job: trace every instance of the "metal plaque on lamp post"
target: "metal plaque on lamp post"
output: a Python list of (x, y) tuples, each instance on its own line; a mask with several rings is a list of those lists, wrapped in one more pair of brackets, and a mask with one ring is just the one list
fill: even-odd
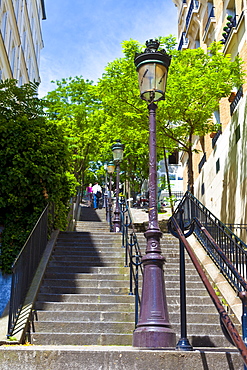
[(160, 239), (162, 234), (159, 228), (158, 220), (157, 201), (157, 170), (156, 137), (156, 112), (157, 106), (155, 102), (164, 99), (168, 68), (170, 64), (171, 58), (164, 50), (158, 51), (159, 43), (157, 40), (150, 40), (146, 42), (146, 48), (144, 53), (137, 54), (134, 60), (138, 74), (139, 79), (140, 97), (148, 103), (149, 115), (149, 220), (148, 229), (144, 234), (147, 240), (146, 255), (141, 259), (144, 267), (141, 303), (139, 320), (136, 329), (133, 334), (133, 347), (160, 348), (174, 348), (176, 344), (175, 341), (176, 336), (171, 327), (169, 321), (166, 298), (163, 266), (165, 259), (161, 254)]

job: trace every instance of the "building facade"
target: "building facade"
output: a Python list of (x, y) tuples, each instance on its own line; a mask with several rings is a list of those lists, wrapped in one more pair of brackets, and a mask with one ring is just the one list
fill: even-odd
[[(246, 100), (247, 82), (240, 87), (234, 89), (229, 97), (220, 100), (218, 111), (214, 113), (214, 121), (221, 124), (221, 130), (204, 137), (194, 137), (194, 147), (199, 150), (199, 154), (194, 154), (195, 196), (212, 212), (226, 224), (247, 224), (247, 111)], [(247, 34), (246, 30), (247, 20), (247, 0), (213, 0), (209, 1), (203, 0), (173, 0), (178, 9), (178, 26), (179, 50), (201, 47), (206, 52), (209, 45), (214, 41), (221, 41), (223, 45), (222, 53), (231, 55), (232, 60), (238, 55), (243, 59), (245, 71), (247, 68)], [(181, 159), (184, 166), (184, 176), (186, 179), (186, 154), (183, 154)], [(246, 230), (239, 235), (246, 240)], [(186, 181), (184, 181), (184, 191), (186, 188)]]
[(3, 80), (13, 78), (17, 80), (19, 86), (30, 81), (40, 82), (39, 67), (40, 51), (43, 47), (42, 33), (41, 28), (41, 21), (46, 18), (44, 0), (0, 0), (0, 79)]

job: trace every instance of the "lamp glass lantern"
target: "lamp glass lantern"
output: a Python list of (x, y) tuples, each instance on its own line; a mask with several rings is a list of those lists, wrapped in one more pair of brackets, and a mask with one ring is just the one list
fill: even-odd
[(124, 145), (122, 144), (121, 144), (120, 140), (117, 140), (115, 144), (112, 145), (113, 158), (114, 162), (121, 162), (123, 158)]
[(157, 51), (159, 46), (159, 42), (152, 39), (146, 42), (146, 48), (144, 52), (136, 55), (135, 59), (135, 63), (138, 74), (139, 85), (140, 91), (140, 95), (142, 99), (150, 103), (158, 101), (164, 99), (166, 84), (168, 69), (170, 64), (171, 58), (165, 51), (166, 50)]
[(107, 171), (109, 174), (113, 174), (115, 170), (115, 166), (113, 162), (109, 162), (107, 166)]

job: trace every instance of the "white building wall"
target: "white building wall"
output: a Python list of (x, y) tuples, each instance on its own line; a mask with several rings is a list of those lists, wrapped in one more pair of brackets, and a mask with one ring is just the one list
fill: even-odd
[(40, 51), (43, 47), (43, 44), (41, 28), (41, 20), (45, 18), (44, 0), (2, 0), (0, 3), (0, 75), (1, 79), (13, 78), (17, 80), (19, 85), (32, 81), (40, 82), (39, 69), (39, 61)]

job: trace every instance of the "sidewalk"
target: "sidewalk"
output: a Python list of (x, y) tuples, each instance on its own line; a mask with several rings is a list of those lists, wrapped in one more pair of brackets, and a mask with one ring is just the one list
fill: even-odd
[[(146, 209), (136, 208), (130, 208), (130, 210), (132, 218), (133, 223), (139, 223), (148, 222), (148, 212)], [(158, 219), (159, 221), (164, 220), (168, 220), (171, 216), (170, 209), (167, 209), (169, 210), (165, 213), (162, 213), (158, 214)]]

